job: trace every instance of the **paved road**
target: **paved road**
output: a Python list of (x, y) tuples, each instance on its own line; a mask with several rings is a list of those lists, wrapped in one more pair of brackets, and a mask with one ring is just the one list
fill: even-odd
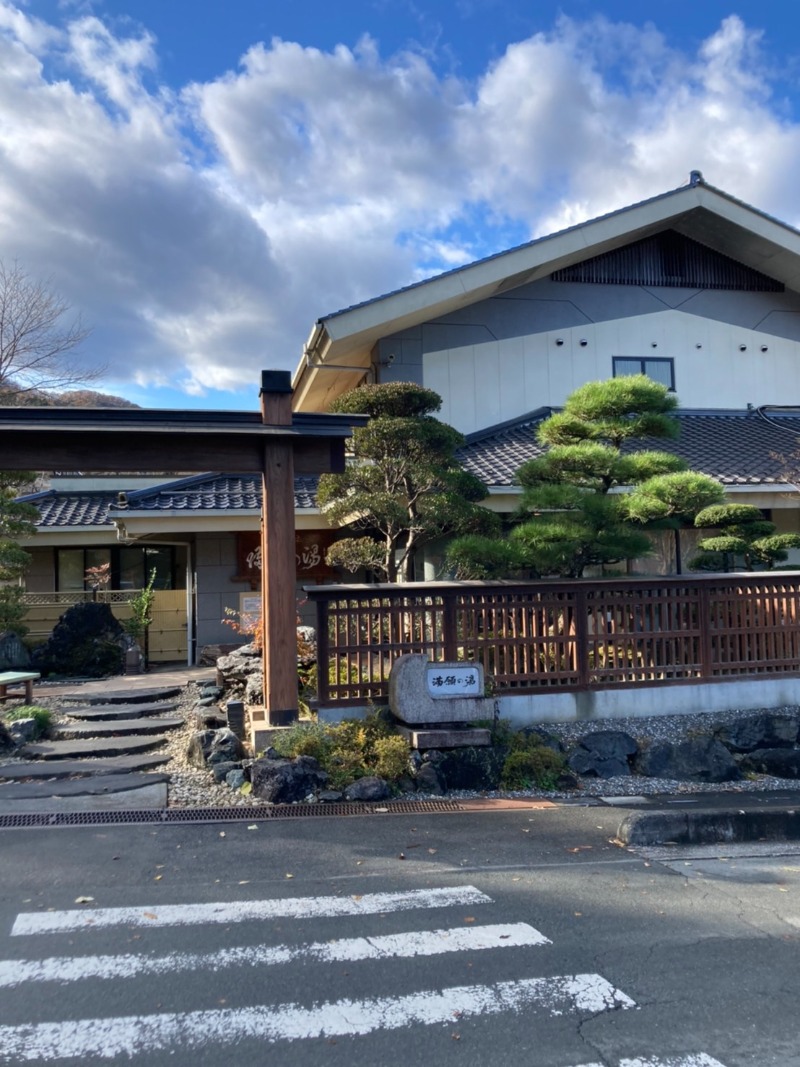
[(797, 1014), (800, 866), (798, 853), (722, 859), (710, 852), (631, 853), (610, 842), (618, 816), (598, 808), (575, 808), (483, 814), (291, 820), (256, 823), (5, 831), (0, 836), (0, 1064), (129, 1062), (146, 1065), (219, 1065), (233, 1062), (354, 1067), (394, 1062), (545, 1067), (800, 1067)]

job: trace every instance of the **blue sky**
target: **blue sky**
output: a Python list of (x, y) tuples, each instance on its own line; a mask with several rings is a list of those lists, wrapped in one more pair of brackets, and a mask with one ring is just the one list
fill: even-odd
[(794, 225), (800, 225), (796, 175), (800, 170), (800, 11), (791, 4), (676, 0), (672, 3), (508, 2), (504, 0), (363, 0), (343, 4), (238, 0), (0, 0), (0, 256), (47, 280), (94, 329), (82, 352), (86, 363), (108, 367), (100, 387), (150, 406), (255, 408), (260, 368), (293, 369), (318, 316), (682, 184), (697, 167), (709, 182)]

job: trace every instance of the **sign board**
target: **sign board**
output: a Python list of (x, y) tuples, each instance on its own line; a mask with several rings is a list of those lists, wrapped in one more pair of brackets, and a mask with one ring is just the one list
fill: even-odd
[[(298, 581), (330, 579), (337, 573), (325, 563), (325, 557), (334, 537), (331, 530), (301, 530), (295, 532), (295, 552), (296, 574)], [(237, 572), (235, 580), (249, 581), (252, 589), (259, 588), (261, 581), (261, 552), (260, 533), (253, 531), (237, 533)]]
[(429, 696), (435, 699), (455, 697), (480, 697), (484, 696), (483, 671), (481, 664), (460, 663), (430, 663), (426, 670), (426, 686)]

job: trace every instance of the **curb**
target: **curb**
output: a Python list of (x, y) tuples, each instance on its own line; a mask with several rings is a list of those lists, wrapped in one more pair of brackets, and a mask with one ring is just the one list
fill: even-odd
[(617, 832), (618, 839), (624, 844), (638, 846), (657, 846), (669, 844), (692, 845), (723, 843), (727, 844), (772, 841), (800, 841), (800, 805), (796, 806), (757, 810), (740, 810), (647, 811), (631, 813), (621, 822)]

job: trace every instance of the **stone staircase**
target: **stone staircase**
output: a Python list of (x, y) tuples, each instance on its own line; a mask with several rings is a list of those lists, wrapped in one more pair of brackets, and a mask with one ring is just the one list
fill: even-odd
[(158, 751), (164, 744), (170, 731), (184, 726), (184, 717), (174, 714), (181, 685), (157, 688), (108, 691), (90, 696), (78, 694), (62, 698), (61, 714), (72, 721), (53, 727), (49, 740), (27, 744), (17, 752), (22, 760), (0, 766), (0, 814), (78, 811), (159, 809), (167, 807), (169, 775), (155, 769), (170, 761), (170, 757)]

